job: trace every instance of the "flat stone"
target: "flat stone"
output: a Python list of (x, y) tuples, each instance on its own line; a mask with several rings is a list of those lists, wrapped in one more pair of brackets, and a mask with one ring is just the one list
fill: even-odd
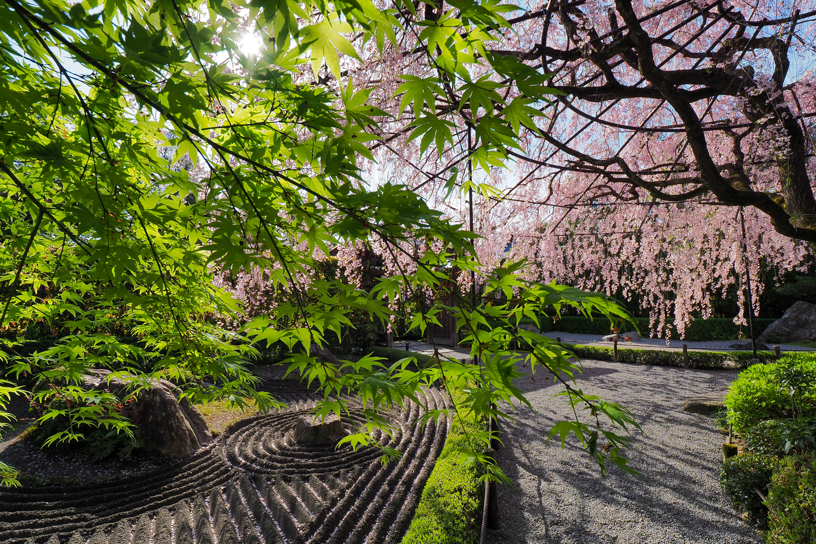
[(621, 343), (627, 341), (636, 341), (641, 339), (641, 337), (637, 331), (631, 331), (623, 333), (615, 334), (611, 334), (603, 337), (602, 340), (612, 342), (617, 338), (618, 342)]
[(729, 390), (715, 392), (709, 393), (688, 399), (684, 402), (682, 409), (684, 411), (697, 414), (709, 415), (720, 410), (725, 408), (725, 402), (724, 400)]
[[(734, 343), (729, 346), (731, 349), (738, 350), (753, 350), (753, 345), (751, 341), (746, 342), (740, 342)], [(756, 345), (756, 349), (766, 351), (770, 349), (766, 344), (757, 341)]]
[(333, 445), (348, 434), (343, 427), (342, 423), (336, 415), (330, 415), (321, 421), (304, 416), (299, 418), (293, 429), (293, 437), (296, 443), (302, 445), (316, 445), (320, 446)]

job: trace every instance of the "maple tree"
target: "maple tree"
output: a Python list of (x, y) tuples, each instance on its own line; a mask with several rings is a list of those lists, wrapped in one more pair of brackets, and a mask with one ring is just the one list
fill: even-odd
[[(507, 258), (525, 257), (536, 264), (529, 277), (571, 283), (626, 297), (636, 294), (659, 332), (675, 316), (680, 333), (693, 314), (712, 316), (711, 298), (737, 285), (741, 311), (745, 311), (746, 269), (754, 279), (766, 268), (781, 276), (787, 270), (809, 271), (813, 244), (816, 239), (816, 202), (813, 195), (814, 80), (808, 67), (814, 53), (814, 2), (727, 2), (723, 0), (631, 2), (553, 0), (533, 3), (523, 9), (504, 6), (507, 24), (495, 26), (479, 51), (470, 49), (472, 13), (456, 2), (426, 3), (424, 10), (399, 12), (405, 31), (382, 63), (372, 59), (348, 73), (376, 88), (371, 97), (395, 116), (373, 145), (380, 162), (372, 176), (398, 173), (449, 215), (467, 220), (467, 198), (451, 198), (451, 188), (482, 188), (476, 211), (479, 255), (487, 268)], [(466, 167), (471, 160), (478, 173), (469, 177)], [(442, 156), (427, 151), (432, 144)]]
[[(116, 1), (2, 0), (0, 4), (0, 321), (2, 378), (18, 382), (42, 411), (39, 423), (61, 422), (45, 444), (96, 439), (97, 433), (133, 438), (133, 427), (119, 411), (123, 399), (89, 387), (82, 378), (93, 368), (106, 368), (137, 392), (159, 377), (174, 381), (193, 403), (221, 397), (263, 409), (277, 405), (272, 397), (256, 390), (248, 364), (264, 345), (285, 345), (291, 370), (321, 387), (318, 415), (361, 409), (367, 423), (343, 441), (382, 448), (384, 459), (396, 454), (372, 438), (372, 429), (392, 432), (384, 412), (417, 398), (416, 389), (440, 382), (462, 393), (449, 415), (505, 416), (501, 402), (527, 402), (513, 383), (519, 361), (554, 372), (571, 404), (585, 407), (590, 417), (557, 423), (549, 436), (575, 435), (602, 467), (609, 460), (628, 470), (619, 448), (627, 441), (618, 431), (636, 424), (624, 408), (583, 393), (568, 378), (577, 368), (567, 349), (542, 335), (515, 329), (522, 316), (537, 319), (572, 306), (588, 314), (625, 318), (628, 314), (604, 296), (554, 284), (539, 284), (521, 278), (523, 263), (514, 261), (483, 274), (489, 299), (449, 306), (438, 303), (407, 317), (422, 332), (444, 312), (452, 313), (480, 365), (437, 357), (432, 366), (416, 370), (407, 359), (389, 367), (373, 356), (337, 363), (310, 356), (312, 346), (342, 332), (353, 312), (363, 312), (387, 326), (400, 293), (437, 290), (448, 284), (448, 270), (476, 270), (472, 233), (434, 209), (414, 191), (391, 181), (368, 187), (362, 169), (389, 114), (371, 102), (372, 88), (357, 82), (347, 69), (363, 59), (378, 58), (399, 43), (400, 17), (418, 10), (411, 2), (381, 9), (368, 0), (247, 2), (165, 0), (142, 3)], [(454, 50), (478, 71), (491, 69), (476, 61), (496, 28), (507, 28), (506, 7), (490, 0), (460, 2), (462, 19), (447, 17), (421, 31), (441, 78), (472, 78), (445, 44), (467, 26), (465, 45)], [(341, 278), (319, 273), (336, 246), (376, 243), (411, 262), (366, 291)], [(515, 80), (525, 79), (529, 96), (497, 117), (484, 138), (511, 140), (533, 112), (528, 104), (551, 93), (540, 73), (518, 62), (501, 68)], [(251, 319), (219, 281), (233, 284), (240, 274), (257, 275), (277, 298)], [(426, 104), (414, 103), (414, 136), (444, 155), (450, 122), (425, 113)], [(483, 451), (492, 438), (486, 431), (469, 436), (466, 456), (483, 464), (493, 478), (502, 474)], [(488, 108), (495, 91), (481, 81), (469, 84), (468, 96)], [(0, 403), (18, 389), (2, 382)], [(51, 345), (27, 347), (29, 340), (45, 340)], [(427, 99), (441, 90), (434, 87), (422, 92)], [(237, 330), (223, 327), (225, 320), (237, 321)], [(4, 482), (12, 481), (8, 467), (2, 466)], [(251, 54), (246, 42), (263, 44)], [(351, 406), (346, 391), (360, 400)], [(442, 414), (429, 410), (426, 420)]]

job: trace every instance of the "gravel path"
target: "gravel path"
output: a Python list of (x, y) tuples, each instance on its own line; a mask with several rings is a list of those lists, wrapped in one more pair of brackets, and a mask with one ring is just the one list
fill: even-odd
[(601, 477), (598, 468), (572, 437), (562, 450), (556, 438), (549, 444), (545, 443), (546, 435), (554, 421), (570, 417), (564, 398), (552, 398), (560, 390), (539, 371), (534, 382), (529, 375), (515, 380), (537, 411), (521, 408), (513, 412), (518, 421), (503, 424), (504, 447), (497, 454), (498, 463), (515, 483), (501, 488), (499, 498), (501, 529), (489, 532), (488, 542), (495, 544), (596, 544), (689, 544), (693, 543), (728, 544), (761, 543), (761, 537), (738, 518), (721, 492), (718, 481), (723, 436), (714, 430), (713, 419), (680, 411), (683, 400), (703, 393), (724, 390), (737, 375), (736, 371), (712, 371), (584, 361), (584, 372), (578, 379), (578, 385), (584, 392), (619, 402), (632, 410), (646, 434), (637, 436), (627, 456), (631, 465), (643, 475), (631, 476), (613, 466), (606, 477)]

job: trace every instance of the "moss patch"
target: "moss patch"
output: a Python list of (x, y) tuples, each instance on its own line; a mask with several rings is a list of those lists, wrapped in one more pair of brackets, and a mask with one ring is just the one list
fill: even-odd
[(228, 400), (220, 400), (202, 404), (196, 405), (214, 436), (220, 435), (226, 428), (235, 423), (244, 419), (258, 415), (259, 412), (254, 408), (242, 409), (234, 407), (230, 407)]
[(468, 445), (464, 430), (475, 431), (485, 427), (471, 416), (464, 418), (464, 427), (457, 418), (452, 424), (444, 447), (426, 484), (412, 522), (401, 544), (475, 544), (479, 538), (481, 511), (481, 503), (485, 487), (480, 482), (481, 471), (477, 463), (464, 464), (459, 451)]

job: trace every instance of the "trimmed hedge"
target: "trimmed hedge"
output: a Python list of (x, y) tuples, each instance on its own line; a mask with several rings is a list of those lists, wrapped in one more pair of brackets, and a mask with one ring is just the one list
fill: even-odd
[[(745, 368), (749, 366), (753, 357), (753, 352), (688, 351), (688, 360), (685, 359), (681, 351), (632, 349), (618, 347), (618, 362), (630, 364), (683, 367), (696, 362), (697, 368), (718, 369), (725, 368), (729, 365)], [(578, 358), (608, 361), (614, 361), (614, 348), (565, 344)], [(762, 351), (757, 354), (761, 363), (769, 363), (777, 361), (772, 352)]]
[(764, 503), (764, 498), (767, 494), (774, 472), (781, 462), (776, 457), (752, 453), (744, 453), (728, 459), (724, 462), (720, 477), (721, 486), (738, 512), (745, 512), (750, 520), (763, 528), (767, 526), (768, 509)]
[[(731, 318), (710, 318), (706, 320), (699, 319), (692, 322), (686, 329), (684, 339), (691, 341), (731, 340), (750, 337), (750, 328), (734, 324)], [(544, 318), (540, 320), (540, 332), (562, 332), (578, 334), (595, 334), (603, 336), (611, 333), (609, 320), (602, 316), (598, 316), (591, 320), (580, 316), (564, 316), (560, 320), (553, 322), (551, 318)], [(775, 319), (763, 318), (755, 318), (754, 323), (755, 334), (759, 336)], [(650, 331), (649, 318), (635, 318), (636, 328), (645, 335)], [(671, 328), (672, 337), (679, 338), (677, 331)], [(634, 327), (629, 323), (625, 323), (624, 327), (627, 331)], [(523, 319), (522, 323), (533, 323), (531, 319)]]
[(768, 510), (768, 532), (765, 536), (769, 544), (811, 544), (816, 541), (816, 459), (812, 456), (792, 456), (783, 460), (773, 477), (766, 503)]
[[(733, 426), (734, 433), (742, 434), (748, 432), (751, 428), (763, 421), (775, 419), (816, 416), (816, 357), (813, 353), (786, 354), (777, 362), (765, 365), (755, 365), (742, 372), (732, 384), (725, 400), (729, 419)], [(796, 393), (792, 400), (789, 389), (793, 383)]]
[[(479, 480), (481, 473), (477, 463), (463, 464), (460, 457), (459, 450), (467, 446), (467, 439), (458, 418), (454, 418), (444, 447), (424, 488), (412, 522), (401, 544), (474, 544), (479, 541), (480, 531), (481, 506), (484, 488)], [(470, 432), (478, 432), (485, 425), (475, 420), (474, 415), (463, 417), (465, 428)]]
[[(484, 487), (480, 480), (482, 474), (477, 463), (463, 464), (459, 451), (467, 446), (466, 432), (477, 432), (483, 429), (484, 423), (478, 420), (471, 414), (460, 419), (453, 417), (445, 444), (426, 483), (409, 529), (401, 542), (405, 544), (475, 544), (479, 538)], [(411, 356), (417, 358), (417, 365), (422, 367), (430, 363), (432, 357), (403, 350), (378, 346), (372, 346), (363, 351), (394, 361)]]

